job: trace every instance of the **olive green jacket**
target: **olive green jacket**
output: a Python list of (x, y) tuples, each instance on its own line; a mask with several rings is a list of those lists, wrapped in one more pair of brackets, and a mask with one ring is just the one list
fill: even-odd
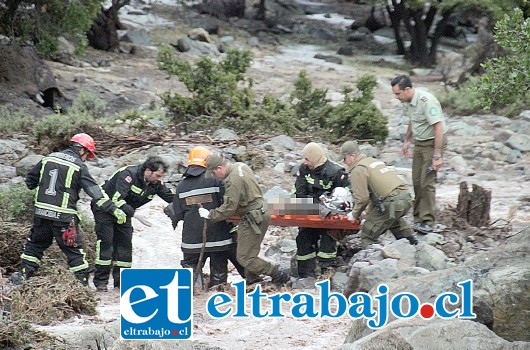
[(248, 165), (238, 162), (229, 166), (227, 177), (224, 179), (225, 183), (225, 192), (223, 204), (217, 208), (210, 211), (210, 219), (214, 222), (228, 219), (236, 214), (242, 217), (251, 210), (261, 208), (264, 202), (262, 192), (257, 182), (254, 174)]

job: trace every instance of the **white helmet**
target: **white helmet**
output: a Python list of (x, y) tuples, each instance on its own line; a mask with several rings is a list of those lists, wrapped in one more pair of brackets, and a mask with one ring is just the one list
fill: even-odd
[(330, 209), (334, 211), (341, 212), (350, 212), (353, 207), (353, 198), (351, 192), (348, 188), (342, 187), (337, 187), (332, 191), (331, 195), (323, 196), (321, 198), (325, 206)]

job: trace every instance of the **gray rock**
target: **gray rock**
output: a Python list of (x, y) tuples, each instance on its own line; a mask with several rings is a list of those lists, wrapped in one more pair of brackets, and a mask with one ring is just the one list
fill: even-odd
[(340, 291), (344, 291), (348, 282), (348, 276), (346, 273), (342, 272), (336, 272), (331, 278), (332, 291), (333, 290)]
[(236, 132), (230, 129), (222, 128), (215, 131), (212, 136), (216, 139), (220, 141), (236, 141), (240, 139)]
[(17, 176), (16, 169), (14, 166), (5, 165), (0, 167), (0, 182), (4, 182), (13, 177)]
[(250, 38), (249, 38), (247, 42), (247, 44), (251, 47), (258, 47), (260, 43), (260, 39), (254, 36)]
[(264, 199), (268, 201), (271, 199), (284, 198), (290, 198), (291, 196), (289, 192), (279, 186), (274, 186), (274, 187), (267, 191), (264, 195)]
[(417, 252), (416, 256), (417, 262), (417, 266), (427, 269), (431, 271), (440, 270), (445, 269), (447, 265), (447, 257), (444, 252), (427, 244), (421, 243), (417, 245)]
[[(346, 344), (340, 347), (341, 350), (398, 349), (406, 350), (421, 349), (437, 350), (456, 349), (522, 349), (528, 349), (528, 343), (518, 342), (510, 342), (501, 338), (482, 324), (472, 321), (456, 319), (444, 320), (440, 319), (426, 320), (417, 317), (409, 319), (397, 320), (386, 326), (350, 344)], [(348, 343), (352, 331), (346, 341)]]
[(25, 177), (28, 171), (34, 167), (44, 156), (41, 155), (31, 154), (21, 159), (15, 164), (16, 170), (16, 175)]
[(519, 119), (520, 118), (529, 122), (530, 122), (530, 110), (526, 110), (522, 111), (519, 115)]
[(481, 127), (474, 125), (470, 125), (465, 122), (461, 121), (454, 122), (448, 123), (447, 127), (447, 131), (449, 135), (464, 136), (476, 136), (485, 134), (485, 131)]
[(191, 48), (193, 40), (187, 37), (183, 37), (185, 38), (180, 38), (175, 46), (181, 52), (187, 52), (191, 50)]
[[(265, 143), (268, 145), (272, 145), (273, 149), (276, 151), (289, 150), (291, 151), (297, 149), (297, 144), (290, 136), (284, 135), (274, 136), (269, 142)], [(296, 157), (292, 158), (290, 159), (296, 159)]]
[(277, 172), (282, 174), (286, 172), (286, 167), (284, 163), (278, 163), (274, 166), (274, 170)]
[(235, 46), (235, 38), (232, 36), (224, 36), (220, 38), (219, 41), (218, 45), (217, 45), (219, 52), (223, 53), (227, 51), (229, 49)]
[(0, 155), (4, 154), (11, 155), (14, 153), (20, 154), (27, 150), (27, 149), (23, 143), (17, 140), (11, 140), (1, 139), (0, 142)]
[(219, 32), (219, 25), (213, 21), (210, 17), (206, 17), (202, 18), (193, 18), (191, 21), (191, 25), (196, 28), (201, 28), (205, 30), (208, 34), (212, 34), (217, 35)]
[(506, 141), (506, 145), (510, 147), (511, 148), (518, 150), (522, 152), (526, 152), (530, 151), (530, 136), (522, 134), (514, 134)]
[(449, 159), (448, 164), (450, 164), (455, 170), (458, 174), (463, 175), (468, 175), (470, 171), (469, 166), (465, 160), (461, 155), (455, 155)]
[(338, 64), (342, 64), (342, 59), (339, 57), (338, 57), (331, 55), (327, 55), (319, 53), (314, 56), (314, 58), (319, 59), (321, 59), (327, 62)]
[(208, 33), (205, 29), (201, 28), (192, 28), (188, 33), (188, 37), (193, 40), (207, 43), (211, 43), (213, 42)]
[(385, 259), (375, 264), (361, 269), (359, 277), (359, 290), (364, 291), (370, 291), (374, 287), (381, 283), (386, 282), (392, 278), (399, 276), (400, 273), (398, 265), (398, 260), (394, 259)]
[(147, 31), (139, 29), (131, 29), (123, 36), (122, 40), (136, 45), (147, 46), (153, 45), (152, 44), (148, 35)]

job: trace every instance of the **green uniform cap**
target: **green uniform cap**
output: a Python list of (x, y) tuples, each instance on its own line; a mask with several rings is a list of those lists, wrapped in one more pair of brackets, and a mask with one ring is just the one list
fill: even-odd
[(206, 169), (209, 171), (211, 171), (215, 169), (223, 163), (225, 158), (223, 156), (216, 154), (212, 154), (214, 155), (209, 155), (206, 159)]
[(353, 153), (358, 154), (359, 152), (359, 147), (356, 141), (346, 141), (342, 146), (339, 155), (339, 161), (342, 161), (346, 155), (349, 155)]

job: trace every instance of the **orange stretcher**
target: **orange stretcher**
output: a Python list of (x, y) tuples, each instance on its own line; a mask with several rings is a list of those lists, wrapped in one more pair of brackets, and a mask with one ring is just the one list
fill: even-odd
[[(349, 221), (346, 215), (341, 215), (337, 214), (328, 216), (324, 218), (318, 215), (313, 215), (271, 214), (271, 225), (277, 226), (288, 227), (294, 226), (295, 227), (322, 228), (333, 230), (345, 230), (357, 232), (361, 229), (361, 223), (358, 221)], [(240, 218), (235, 216), (228, 220), (235, 223), (239, 222)]]
[(361, 228), (361, 225), (359, 221), (349, 221), (346, 215), (328, 215), (327, 217), (323, 218), (318, 215), (281, 215), (273, 214), (271, 217), (271, 225), (287, 227), (292, 226), (314, 228), (321, 228), (339, 230), (349, 230), (358, 232)]

